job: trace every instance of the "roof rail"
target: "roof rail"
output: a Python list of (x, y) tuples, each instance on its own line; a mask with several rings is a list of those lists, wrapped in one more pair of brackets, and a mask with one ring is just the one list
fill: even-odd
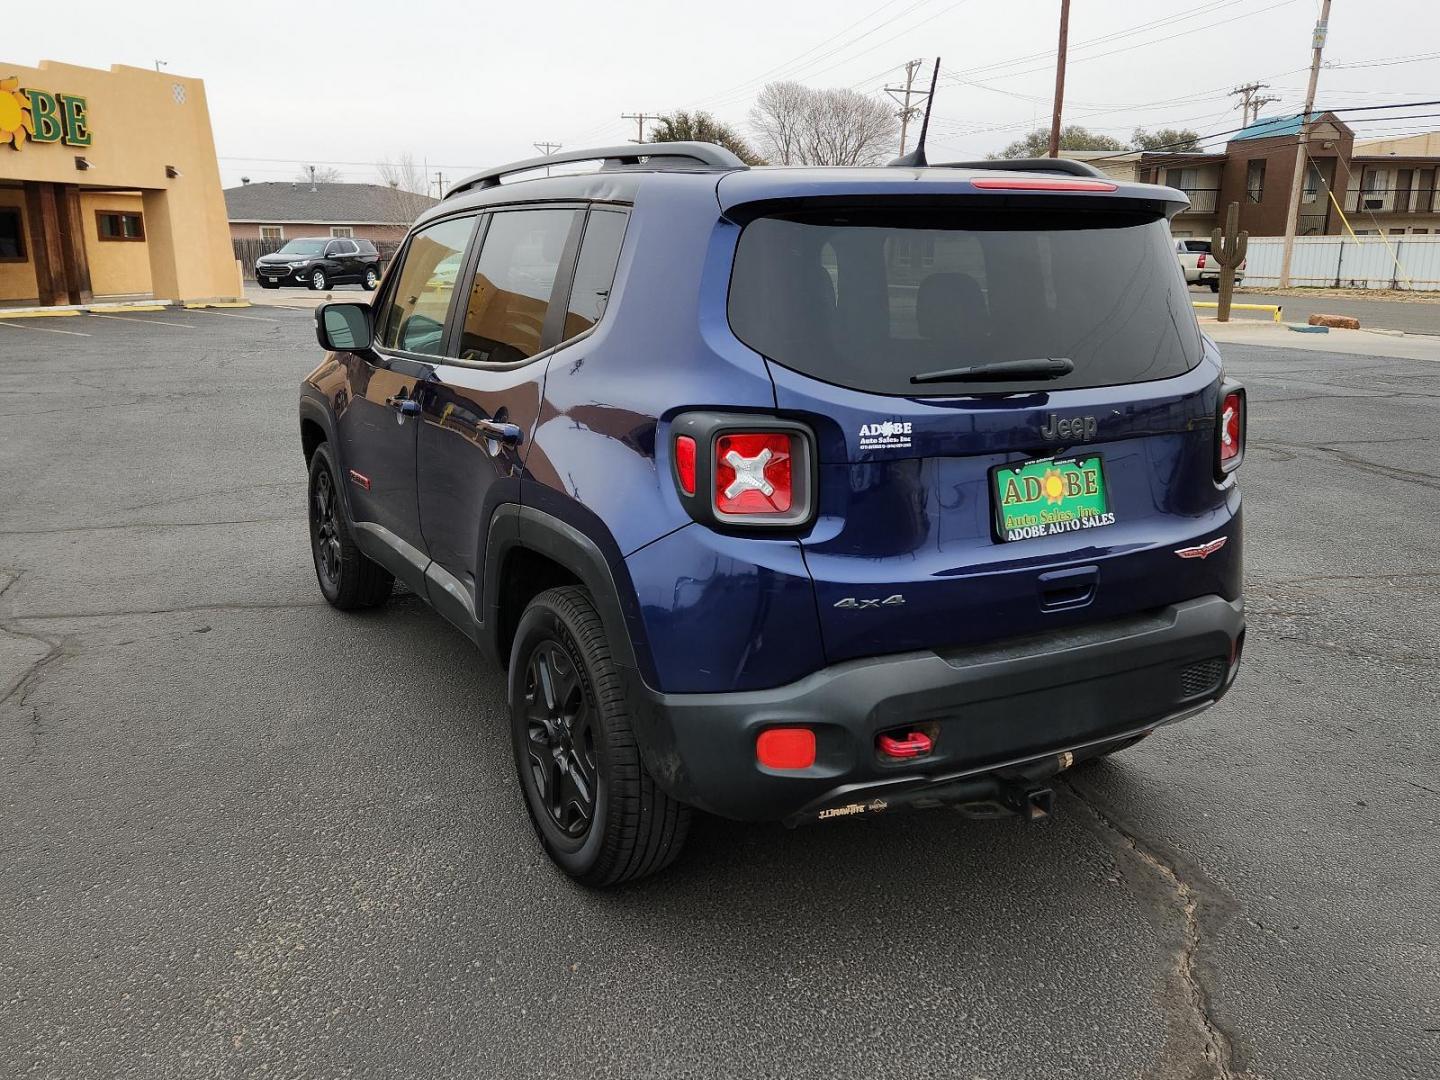
[[(686, 164), (726, 170), (748, 168), (734, 153), (718, 145), (704, 142), (657, 142), (576, 150), (517, 161), (472, 175), (454, 185), (446, 194), (445, 199), (466, 191), (487, 189), (499, 185), (503, 177), (555, 165), (600, 160), (606, 169), (641, 166), (642, 162), (669, 161), (682, 168)], [(655, 172), (666, 167), (657, 163)]]
[(1044, 157), (1031, 158), (940, 163), (932, 167), (952, 168), (985, 169), (1026, 172), (1051, 172), (1082, 177), (1106, 177), (1104, 173), (1085, 162), (1073, 159)]

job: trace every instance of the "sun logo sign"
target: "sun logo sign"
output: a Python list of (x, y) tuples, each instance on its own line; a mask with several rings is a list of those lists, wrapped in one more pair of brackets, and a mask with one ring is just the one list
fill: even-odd
[(0, 79), (0, 145), (8, 144), (16, 150), (34, 130), (29, 98), (19, 87), (17, 77)]
[(1066, 493), (1066, 484), (1064, 478), (1058, 469), (1052, 468), (1046, 470), (1041, 480), (1041, 488), (1048, 504), (1058, 504), (1064, 500)]
[(17, 150), (28, 140), (38, 143), (62, 142), (67, 145), (82, 147), (91, 145), (92, 138), (88, 123), (86, 100), (80, 97), (32, 89), (20, 89), (18, 77), (0, 78), (0, 145), (7, 145)]

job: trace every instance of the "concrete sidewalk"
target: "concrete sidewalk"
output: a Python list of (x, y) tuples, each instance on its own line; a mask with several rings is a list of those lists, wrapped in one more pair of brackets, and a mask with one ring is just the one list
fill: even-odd
[(1222, 324), (1212, 319), (1201, 318), (1201, 330), (1222, 346), (1230, 343), (1320, 352), (1432, 361), (1440, 362), (1440, 337), (1399, 333), (1395, 331), (1330, 329), (1327, 333), (1300, 332), (1291, 329), (1289, 324), (1255, 320), (1233, 321)]

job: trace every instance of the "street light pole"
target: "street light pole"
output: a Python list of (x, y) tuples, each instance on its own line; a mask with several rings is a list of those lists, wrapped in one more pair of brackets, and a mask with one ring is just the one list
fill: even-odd
[(1303, 182), (1308, 169), (1309, 116), (1313, 108), (1331, 4), (1331, 0), (1323, 0), (1322, 12), (1313, 32), (1312, 45), (1312, 62), (1304, 107), (1301, 116), (1283, 246), (1279, 282), (1279, 288), (1289, 288), (1294, 243), (1296, 235)]

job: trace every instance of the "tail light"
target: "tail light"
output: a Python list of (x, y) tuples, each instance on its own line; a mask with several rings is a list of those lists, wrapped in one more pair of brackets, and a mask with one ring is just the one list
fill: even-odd
[(1199, 253), (1197, 260), (1197, 269), (1203, 269), (1206, 265), (1206, 253)]
[(674, 478), (681, 501), (694, 519), (710, 526), (793, 527), (807, 523), (812, 517), (815, 486), (813, 436), (807, 427), (793, 422), (740, 414), (696, 413), (682, 414), (672, 423)]
[(1246, 436), (1247, 418), (1247, 402), (1245, 388), (1238, 383), (1227, 381), (1221, 386), (1221, 401), (1217, 417), (1216, 455), (1217, 475), (1223, 476), (1237, 469), (1243, 460)]

